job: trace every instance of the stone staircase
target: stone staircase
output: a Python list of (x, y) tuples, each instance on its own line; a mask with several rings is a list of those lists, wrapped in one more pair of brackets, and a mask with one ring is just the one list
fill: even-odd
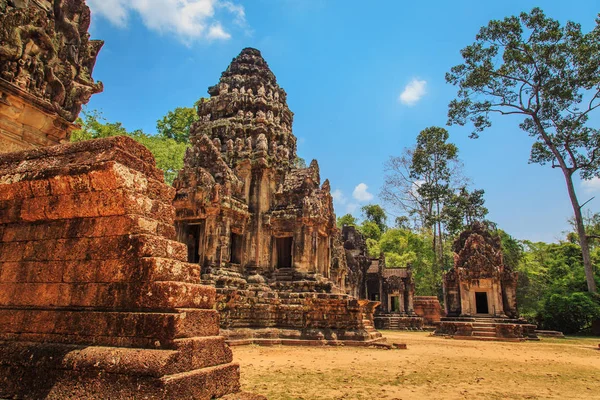
[(491, 317), (443, 317), (440, 322), (434, 334), (442, 336), (450, 336), (456, 339), (488, 341), (511, 341), (518, 342), (526, 340), (539, 340), (535, 332), (535, 326), (528, 324), (523, 320), (506, 318), (506, 317)]
[(370, 340), (374, 340), (383, 339), (383, 337), (381, 333), (376, 329), (375, 328), (373, 324), (373, 321), (370, 319), (363, 313), (362, 317), (364, 318), (362, 320), (364, 328), (369, 335)]
[(493, 340), (497, 339), (496, 334), (496, 323), (490, 318), (476, 318), (473, 322), (473, 330), (472, 337), (480, 340), (484, 340), (487, 338), (493, 339)]

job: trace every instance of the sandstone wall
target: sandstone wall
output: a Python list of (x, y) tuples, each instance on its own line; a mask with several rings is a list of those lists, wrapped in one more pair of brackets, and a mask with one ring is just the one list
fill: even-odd
[(424, 322), (426, 326), (432, 326), (439, 322), (444, 314), (439, 301), (436, 296), (416, 296), (414, 299), (414, 310), (417, 315), (423, 318)]
[(374, 308), (379, 303), (355, 299), (348, 296), (327, 293), (263, 291), (257, 290), (228, 290), (218, 289), (218, 307), (220, 311), (222, 332), (230, 339), (255, 338), (272, 338), (305, 340), (350, 341), (368, 341), (381, 338), (381, 334), (373, 329), (372, 323)]
[(218, 314), (213, 308), (216, 296), (215, 289), (201, 284), (199, 266), (187, 263), (187, 246), (174, 240), (172, 199), (175, 191), (163, 183), (162, 174), (156, 167), (149, 151), (128, 137), (113, 138), (0, 155), (0, 397), (78, 399), (135, 398), (157, 399), (182, 398), (210, 399), (239, 391), (239, 365), (232, 363), (231, 351), (219, 335)]

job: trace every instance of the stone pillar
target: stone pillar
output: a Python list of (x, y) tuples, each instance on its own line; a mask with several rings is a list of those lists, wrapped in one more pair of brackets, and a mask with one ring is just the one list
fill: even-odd
[(409, 284), (411, 285), (407, 285), (408, 306), (407, 314), (411, 315), (415, 315), (414, 306), (414, 284)]
[(404, 288), (401, 288), (398, 294), (399, 294), (399, 313), (403, 314), (406, 312), (405, 309), (405, 301)]

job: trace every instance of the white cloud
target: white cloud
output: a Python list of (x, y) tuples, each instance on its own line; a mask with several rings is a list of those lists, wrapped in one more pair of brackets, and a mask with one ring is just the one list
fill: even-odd
[(415, 105), (426, 93), (426, 88), (427, 82), (424, 80), (412, 79), (410, 83), (406, 85), (402, 93), (400, 94), (399, 99), (400, 102), (406, 105), (411, 106)]
[(368, 186), (364, 183), (359, 183), (355, 188), (353, 192), (353, 198), (360, 202), (366, 202), (371, 201), (374, 197), (374, 195), (368, 192)]
[(581, 186), (586, 193), (595, 193), (600, 192), (600, 178), (593, 178), (589, 180), (585, 180), (581, 181)]
[(223, 26), (220, 18), (226, 16), (233, 19), (233, 23), (241, 27), (246, 27), (245, 11), (243, 7), (231, 1), (221, 0), (87, 0), (93, 13), (104, 17), (117, 26), (126, 27), (131, 13), (138, 13), (146, 27), (157, 32), (174, 34), (186, 44), (198, 40), (227, 40), (232, 36)]

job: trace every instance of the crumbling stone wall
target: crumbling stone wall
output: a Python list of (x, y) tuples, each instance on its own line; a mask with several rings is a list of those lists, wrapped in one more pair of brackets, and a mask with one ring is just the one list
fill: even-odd
[(210, 399), (239, 391), (239, 366), (232, 362), (232, 353), (219, 334), (218, 313), (215, 309), (216, 289), (200, 284), (200, 266), (186, 263), (187, 247), (175, 240), (173, 199), (175, 190), (164, 184), (161, 171), (156, 168), (149, 151), (128, 137), (112, 138), (0, 155), (0, 398), (96, 399), (119, 398), (172, 399), (188, 398)]
[(443, 312), (439, 301), (436, 296), (415, 296), (414, 301), (414, 310), (417, 315), (423, 319), (424, 325), (430, 327), (435, 325), (440, 322)]

